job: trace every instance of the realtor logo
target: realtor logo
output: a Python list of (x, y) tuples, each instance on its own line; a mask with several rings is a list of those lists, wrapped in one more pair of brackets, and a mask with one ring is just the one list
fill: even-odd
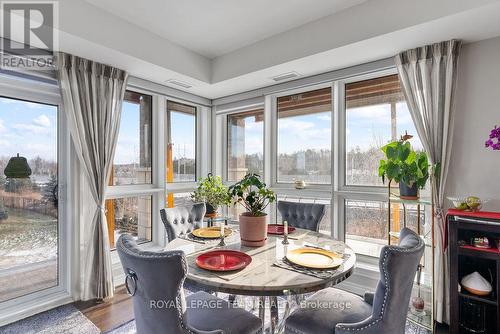
[(57, 50), (57, 33), (58, 3), (55, 1), (34, 1), (30, 2), (20, 1), (0, 1), (2, 10), (1, 39), (1, 68), (15, 68), (24, 67), (28, 69), (37, 69), (48, 70), (54, 68), (53, 51)]

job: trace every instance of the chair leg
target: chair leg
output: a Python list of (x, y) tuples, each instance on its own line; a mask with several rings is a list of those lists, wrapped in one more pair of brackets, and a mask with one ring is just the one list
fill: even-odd
[(270, 298), (270, 303), (271, 323), (271, 333), (275, 334), (278, 333), (279, 325), (279, 317), (278, 298), (275, 296), (271, 297)]
[(230, 296), (229, 294), (228, 301), (228, 302), (234, 306), (235, 304), (236, 299), (236, 295), (231, 294)]
[(261, 296), (260, 298), (259, 296), (259, 318), (261, 319), (262, 325), (262, 333), (264, 333), (265, 329), (265, 297)]

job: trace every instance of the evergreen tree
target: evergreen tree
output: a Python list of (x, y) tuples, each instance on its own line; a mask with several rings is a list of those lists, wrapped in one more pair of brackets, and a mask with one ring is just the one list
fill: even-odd
[(42, 198), (46, 201), (53, 204), (56, 209), (58, 205), (58, 182), (57, 177), (53, 174), (52, 174), (49, 181), (43, 186), (42, 193)]

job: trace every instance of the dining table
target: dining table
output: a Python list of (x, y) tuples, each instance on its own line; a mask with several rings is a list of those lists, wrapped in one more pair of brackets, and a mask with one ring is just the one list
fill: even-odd
[[(240, 296), (253, 296), (258, 297), (259, 316), (262, 321), (264, 330), (266, 312), (269, 308), (270, 318), (269, 326), (265, 329), (271, 333), (280, 333), (284, 328), (284, 320), (290, 312), (290, 305), (289, 300), (294, 299), (298, 302), (303, 294), (314, 292), (338, 284), (350, 276), (355, 266), (356, 256), (353, 250), (342, 241), (333, 238), (326, 234), (298, 228), (288, 235), (288, 243), (284, 243), (283, 235), (276, 235), (268, 234), (266, 244), (260, 247), (249, 247), (241, 245), (238, 224), (232, 223), (225, 226), (231, 230), (231, 234), (224, 239), (224, 246), (220, 245), (219, 239), (207, 240), (191, 239), (187, 237), (181, 237), (173, 240), (166, 246), (165, 250), (181, 250), (185, 253), (188, 266), (187, 283), (192, 287), (207, 291), (224, 293)], [(295, 267), (284, 265), (283, 261), (288, 253), (296, 249), (305, 247), (318, 248), (337, 253), (342, 257), (342, 262), (338, 268), (321, 273), (321, 270), (299, 270)], [(250, 256), (252, 260), (248, 266), (240, 271), (223, 273), (202, 269), (196, 264), (196, 259), (199, 255), (214, 250), (233, 250), (242, 252)], [(278, 296), (286, 300), (284, 314), (280, 323)]]

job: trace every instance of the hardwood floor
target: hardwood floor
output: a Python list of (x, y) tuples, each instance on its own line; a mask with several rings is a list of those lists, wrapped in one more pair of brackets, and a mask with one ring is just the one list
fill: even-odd
[(98, 303), (94, 301), (76, 302), (74, 305), (91, 321), (103, 332), (113, 329), (121, 325), (126, 323), (134, 318), (132, 302), (131, 298), (126, 293), (125, 286), (120, 286), (115, 291), (114, 297), (103, 303)]

